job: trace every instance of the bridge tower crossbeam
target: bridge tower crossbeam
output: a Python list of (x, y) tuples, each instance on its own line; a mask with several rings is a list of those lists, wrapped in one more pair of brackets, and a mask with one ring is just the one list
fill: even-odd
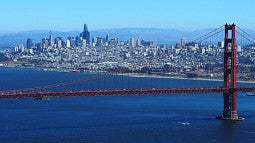
[[(230, 120), (243, 120), (244, 118), (238, 116), (238, 114), (236, 110), (236, 98), (237, 94), (236, 85), (236, 47), (235, 24), (229, 25), (231, 24), (226, 24), (225, 27), (224, 49), (224, 88), (228, 88), (229, 89), (228, 92), (224, 92), (223, 94), (224, 102), (224, 107), (223, 112), (221, 116), (218, 116), (219, 119)], [(230, 30), (231, 32), (231, 33), (229, 32)]]

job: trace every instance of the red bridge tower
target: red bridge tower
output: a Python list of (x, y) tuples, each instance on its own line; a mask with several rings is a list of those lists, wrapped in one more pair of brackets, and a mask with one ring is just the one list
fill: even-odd
[[(229, 25), (230, 24), (226, 24), (225, 26), (225, 30), (224, 49), (224, 88), (228, 88), (229, 89), (228, 92), (224, 92), (223, 94), (224, 100), (224, 108), (223, 112), (221, 116), (218, 116), (219, 119), (230, 120), (243, 120), (244, 118), (238, 116), (238, 114), (236, 110), (236, 98), (237, 94), (236, 85), (236, 45), (235, 28), (235, 24)], [(228, 32), (231, 31), (231, 33)]]

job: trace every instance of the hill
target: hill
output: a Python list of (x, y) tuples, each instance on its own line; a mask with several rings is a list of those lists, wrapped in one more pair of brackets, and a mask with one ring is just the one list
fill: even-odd
[[(91, 31), (91, 37), (105, 37), (108, 33), (110, 36), (110, 38), (119, 38), (120, 41), (126, 41), (132, 37), (133, 38), (141, 40), (143, 39), (147, 41), (155, 41), (159, 43), (160, 44), (176, 44), (178, 41), (180, 44), (181, 38), (185, 37), (188, 41), (192, 41), (197, 38), (201, 36), (206, 34), (211, 31), (215, 29), (211, 28), (212, 29), (206, 29), (198, 30), (190, 32), (186, 32), (175, 29), (169, 29), (147, 28), (120, 28), (118, 29), (104, 29)], [(0, 47), (13, 46), (15, 46), (21, 44), (25, 45), (26, 43), (27, 38), (31, 38), (33, 42), (40, 43), (43, 37), (44, 38), (49, 37), (49, 35), (50, 31), (46, 30), (38, 30), (36, 31), (28, 31), (9, 34), (4, 34), (0, 35)], [(65, 39), (70, 36), (71, 37), (75, 37), (81, 33), (81, 31), (70, 31), (64, 32), (56, 31), (52, 31), (53, 38), (58, 37), (63, 37), (63, 39)], [(223, 41), (223, 32), (218, 38), (218, 40), (216, 37), (216, 42), (219, 41)], [(247, 31), (253, 35), (255, 35), (255, 31), (249, 30)]]

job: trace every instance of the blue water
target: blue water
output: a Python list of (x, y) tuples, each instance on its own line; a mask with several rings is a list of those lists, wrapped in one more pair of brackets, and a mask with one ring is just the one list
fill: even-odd
[(0, 47), (0, 51), (3, 50), (14, 50), (14, 47)]
[[(213, 94), (159, 95), (137, 96), (123, 96), (115, 97), (111, 96), (105, 97), (76, 97), (54, 98), (50, 100), (20, 99), (0, 99), (0, 106), (0, 142), (29, 142), (33, 143), (38, 142), (92, 142), (140, 142), (144, 143), (151, 142), (188, 142), (192, 143), (219, 142), (255, 142), (255, 97), (247, 97), (244, 93), (238, 95), (238, 99), (237, 107), (239, 115), (247, 118), (243, 121), (238, 121), (234, 122), (217, 120), (214, 117), (222, 112), (223, 100), (221, 94)], [(1, 90), (6, 90), (51, 84), (83, 78), (97, 75), (92, 74), (76, 73), (54, 72), (47, 72), (30, 69), (0, 68)], [(130, 88), (143, 86), (148, 87), (163, 87), (167, 86), (174, 87), (197, 87), (201, 86), (206, 87), (222, 86), (221, 82), (206, 81), (150, 78), (129, 78), (125, 76), (115, 76), (103, 79), (103, 82), (108, 85), (102, 84), (102, 81), (96, 81), (86, 84), (77, 84), (79, 85), (67, 87), (73, 89), (85, 88), (89, 89), (104, 88)], [(108, 83), (115, 79), (119, 80), (114, 82)], [(239, 83), (239, 85), (248, 85), (243, 83)], [(124, 82), (124, 85), (119, 84)]]

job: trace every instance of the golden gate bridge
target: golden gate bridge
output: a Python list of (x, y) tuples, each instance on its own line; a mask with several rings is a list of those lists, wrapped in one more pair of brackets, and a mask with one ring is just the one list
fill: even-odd
[[(237, 92), (255, 92), (255, 87), (237, 87), (236, 81), (237, 79), (237, 67), (236, 62), (237, 58), (236, 53), (236, 33), (240, 34), (241, 36), (245, 36), (241, 33), (236, 31), (236, 24), (225, 24), (225, 25), (197, 39), (193, 42), (200, 42), (217, 34), (224, 30), (224, 59), (224, 64), (223, 69), (224, 83), (222, 87), (207, 87), (185, 88), (169, 88), (171, 87), (163, 88), (132, 88), (110, 89), (74, 90), (52, 91), (46, 89), (48, 89), (67, 86), (79, 83), (84, 83), (98, 79), (103, 79), (108, 76), (118, 73), (118, 71), (115, 73), (105, 73), (96, 75), (81, 79), (60, 83), (48, 85), (29, 88), (20, 89), (16, 90), (0, 91), (0, 98), (41, 98), (54, 97), (77, 96), (109, 96), (132, 95), (144, 95), (153, 94), (157, 95), (166, 94), (189, 94), (216, 93), (223, 93), (224, 104), (223, 113), (219, 116), (217, 116), (218, 119), (231, 120), (243, 120), (244, 118), (238, 116), (236, 105)], [(242, 32), (253, 38), (250, 34), (247, 33), (243, 30), (238, 27)], [(100, 82), (104, 82), (103, 80), (101, 81), (97, 80)], [(224, 27), (223, 30), (220, 28)]]

